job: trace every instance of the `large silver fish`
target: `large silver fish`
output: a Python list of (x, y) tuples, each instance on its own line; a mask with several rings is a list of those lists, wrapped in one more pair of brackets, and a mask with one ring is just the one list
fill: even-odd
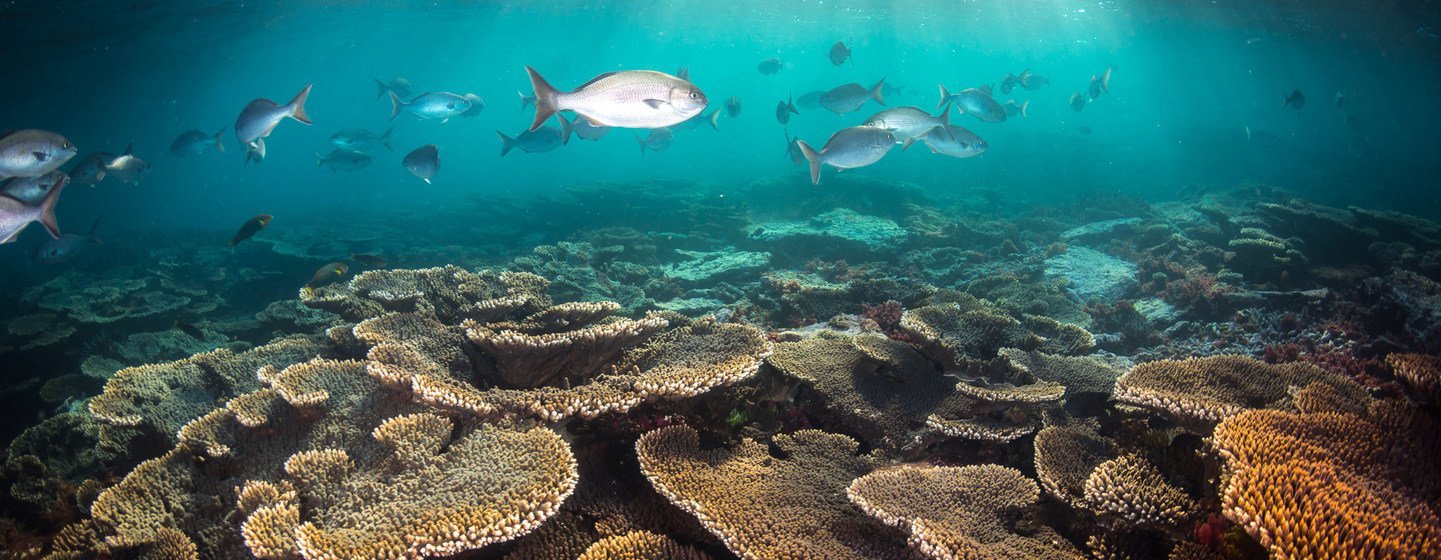
[(884, 77), (872, 87), (868, 89), (857, 83), (851, 83), (835, 87), (821, 96), (820, 101), (820, 106), (835, 113), (842, 115), (859, 110), (869, 98), (882, 105), (886, 104), (883, 95)]
[(705, 94), (689, 81), (660, 72), (640, 70), (621, 71), (601, 74), (570, 92), (561, 92), (552, 86), (533, 68), (526, 66), (536, 97), (536, 114), (529, 130), (536, 130), (557, 111), (571, 110), (595, 125), (630, 128), (659, 128), (678, 124), (702, 112), (708, 104)]
[(241, 143), (254, 149), (254, 143), (261, 138), (268, 137), (279, 123), (287, 117), (307, 125), (312, 124), (305, 110), (304, 105), (313, 86), (308, 84), (287, 104), (281, 105), (271, 100), (262, 98), (251, 101), (241, 112), (235, 124), (236, 137)]
[(561, 127), (544, 126), (536, 130), (528, 130), (524, 131), (513, 138), (497, 130), (498, 135), (502, 141), (501, 156), (505, 157), (513, 148), (518, 148), (527, 153), (538, 153), (552, 151), (567, 143), (572, 132), (572, 124), (562, 116), (558, 115)]
[(391, 141), (394, 128), (390, 127), (384, 134), (378, 135), (365, 129), (349, 129), (338, 132), (331, 136), (328, 143), (337, 148), (361, 151), (370, 149), (378, 144), (383, 146), (389, 151), (393, 151)]
[(316, 152), (317, 166), (324, 166), (329, 168), (333, 171), (355, 171), (368, 166), (372, 161), (372, 157), (363, 152), (351, 150), (336, 149), (325, 155)]
[(797, 144), (810, 165), (810, 173), (813, 184), (819, 184), (822, 164), (829, 165), (840, 170), (857, 168), (870, 165), (878, 161), (896, 145), (895, 136), (889, 131), (879, 128), (867, 126), (857, 126), (843, 129), (832, 135), (821, 150), (817, 151), (802, 140), (796, 140)]
[(55, 218), (54, 210), (59, 197), (67, 182), (61, 180), (54, 186), (38, 205), (28, 205), (18, 200), (5, 196), (0, 196), (0, 244), (12, 243), (31, 222), (40, 222), (52, 236), (58, 239), (61, 234)]
[(46, 241), (37, 247), (31, 254), (32, 261), (39, 264), (52, 265), (64, 263), (73, 259), (91, 246), (102, 244), (96, 233), (100, 219), (96, 219), (88, 233), (83, 235), (74, 233), (63, 233), (60, 237)]
[(434, 144), (427, 144), (412, 151), (403, 158), (403, 166), (413, 175), (424, 180), (428, 185), (438, 172), (440, 161), (438, 154), (438, 147)]
[(1007, 114), (1003, 106), (994, 100), (993, 96), (978, 88), (969, 88), (953, 94), (942, 84), (938, 87), (940, 91), (940, 100), (937, 105), (938, 109), (949, 102), (955, 106), (964, 114), (970, 114), (986, 122), (1003, 122), (1006, 118)]
[(37, 205), (58, 185), (69, 181), (69, 177), (58, 169), (39, 177), (15, 177), (4, 180), (0, 185), (0, 194), (18, 200), (27, 205)]
[(189, 130), (178, 135), (170, 146), (170, 151), (174, 156), (181, 157), (200, 155), (212, 148), (221, 153), (226, 152), (221, 138), (226, 130), (223, 128), (217, 132), (212, 134), (199, 130)]
[(77, 153), (77, 148), (65, 137), (52, 132), (34, 129), (27, 129), (6, 133), (0, 137), (0, 179), (12, 177), (36, 177), (44, 175), (60, 167)]
[(405, 101), (391, 91), (392, 112), (389, 116), (392, 120), (403, 111), (408, 112), (421, 119), (441, 119), (442, 125), (453, 117), (461, 115), (470, 109), (471, 101), (464, 96), (446, 92), (428, 92), (420, 95), (409, 101)]
[(884, 110), (873, 115), (865, 120), (863, 124), (884, 129), (893, 133), (899, 142), (903, 142), (916, 138), (929, 132), (934, 129), (939, 129), (943, 135), (950, 125), (950, 111), (947, 106), (939, 115), (933, 116), (918, 107), (909, 106)]
[(137, 184), (140, 176), (147, 172), (150, 168), (149, 163), (133, 154), (134, 143), (132, 141), (123, 154), (106, 163), (107, 176), (112, 176), (124, 183)]
[(909, 148), (916, 142), (923, 142), (931, 149), (932, 153), (959, 158), (966, 158), (980, 155), (988, 149), (988, 143), (972, 132), (959, 126), (950, 125), (944, 134), (938, 129), (930, 131), (917, 138), (908, 141), (902, 146), (903, 151)]

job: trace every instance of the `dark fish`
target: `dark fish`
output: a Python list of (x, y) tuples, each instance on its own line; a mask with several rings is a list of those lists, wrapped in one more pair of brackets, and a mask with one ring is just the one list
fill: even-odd
[(643, 138), (637, 134), (636, 138), (639, 144), (640, 150), (642, 157), (648, 151), (660, 152), (668, 148), (672, 145), (674, 138), (673, 132), (670, 128), (662, 127), (663, 128), (653, 129), (647, 137)]
[(759, 72), (765, 75), (774, 75), (781, 71), (784, 65), (781, 59), (777, 58), (769, 58), (758, 64), (757, 68)]
[(372, 269), (380, 269), (388, 266), (388, 261), (381, 256), (366, 254), (350, 254), (349, 259)]
[(1003, 94), (1009, 94), (1018, 84), (1017, 77), (1013, 74), (1008, 72), (1002, 79), (1000, 89)]
[(478, 95), (473, 93), (467, 93), (462, 96), (470, 103), (470, 107), (459, 116), (465, 117), (474, 117), (479, 115), (485, 107), (484, 99)]
[(787, 156), (794, 166), (806, 161), (805, 157), (795, 139), (789, 136), (788, 131), (783, 130), (786, 140)]
[(171, 144), (170, 151), (174, 156), (183, 157), (203, 154), (206, 150), (212, 147), (218, 152), (224, 153), (225, 149), (222, 140), (222, 135), (227, 130), (223, 128), (213, 135), (199, 130), (189, 130), (180, 134)]
[(313, 85), (306, 85), (289, 103), (282, 105), (265, 98), (253, 100), (240, 113), (234, 126), (238, 140), (244, 145), (252, 145), (261, 138), (268, 137), (279, 123), (287, 117), (307, 125), (312, 124), (305, 110), (304, 106)]
[(1003, 106), (1008, 116), (1019, 116), (1025, 119), (1028, 115), (1029, 100), (1018, 104), (1014, 99), (1010, 99)]
[(878, 112), (865, 120), (862, 124), (884, 129), (892, 132), (898, 142), (905, 142), (925, 134), (934, 129), (940, 129), (943, 133), (950, 125), (950, 112), (948, 107), (942, 111), (939, 115), (933, 116), (918, 107), (899, 107)]
[(882, 95), (887, 99), (892, 99), (901, 97), (905, 97), (909, 95), (909, 89), (905, 86), (895, 86), (889, 83), (885, 83), (882, 89)]
[(994, 88), (992, 84), (986, 83), (988, 84), (980, 84), (974, 88), (988, 95), (993, 95)]
[(727, 100), (725, 107), (728, 115), (733, 118), (738, 117), (741, 111), (741, 104), (737, 96), (733, 96)]
[(842, 41), (838, 41), (832, 45), (829, 51), (828, 56), (833, 65), (838, 66), (844, 63), (846, 60), (851, 59), (852, 54), (851, 49), (846, 46)]
[(942, 155), (959, 158), (967, 158), (980, 155), (988, 149), (987, 142), (974, 133), (959, 126), (952, 125), (946, 128), (945, 133), (938, 129), (934, 129), (919, 137), (904, 143), (902, 149), (907, 149), (918, 141), (925, 143), (932, 153)]
[(1291, 93), (1283, 96), (1283, 108), (1288, 107), (1298, 110), (1302, 109), (1305, 104), (1305, 95), (1298, 89), (1294, 89)]
[(519, 97), (521, 102), (521, 106), (522, 112), (528, 107), (534, 106), (536, 99), (535, 95), (527, 95), (520, 91), (516, 91)]
[(552, 151), (567, 143), (572, 132), (572, 124), (562, 116), (558, 116), (561, 125), (559, 129), (551, 126), (544, 126), (536, 130), (525, 130), (513, 138), (497, 130), (498, 135), (502, 141), (501, 156), (506, 156), (513, 148), (518, 148), (527, 153), (538, 153)]
[(62, 234), (59, 238), (48, 240), (40, 245), (31, 255), (32, 261), (41, 264), (51, 265), (64, 263), (70, 261), (83, 252), (90, 246), (102, 244), (96, 233), (100, 219), (96, 219), (88, 233), (84, 235), (69, 233)]
[(329, 154), (323, 155), (316, 153), (317, 165), (328, 167), (334, 171), (355, 171), (366, 167), (372, 162), (372, 158), (367, 153), (351, 150), (334, 149)]
[(969, 88), (953, 94), (952, 95), (943, 84), (939, 86), (941, 98), (937, 105), (937, 110), (949, 102), (955, 106), (964, 114), (969, 114), (987, 122), (1001, 122), (1005, 120), (1007, 114), (1003, 106), (987, 93), (977, 88)]
[(1091, 127), (1084, 125), (1076, 127), (1076, 130), (1082, 134), (1089, 135), (1093, 133), (1093, 129)]
[(441, 119), (442, 125), (453, 117), (461, 115), (470, 109), (471, 102), (463, 96), (447, 92), (428, 92), (420, 95), (408, 101), (404, 101), (398, 96), (392, 92), (390, 98), (392, 105), (392, 111), (389, 118), (392, 120), (403, 111), (410, 113), (421, 119)]
[(433, 144), (427, 144), (412, 151), (403, 158), (403, 166), (413, 175), (429, 184), (437, 173), (440, 165), (437, 146)]
[(787, 101), (778, 102), (775, 113), (776, 119), (780, 124), (784, 125), (788, 124), (791, 114), (799, 114), (793, 101), (789, 97)]
[(39, 177), (13, 177), (0, 182), (0, 193), (30, 206), (39, 205), (53, 188), (69, 180), (68, 176), (62, 172), (56, 170)]
[(339, 262), (332, 262), (318, 269), (311, 279), (305, 286), (305, 288), (312, 290), (329, 284), (339, 280), (349, 271), (349, 267), (343, 263)]
[(77, 154), (77, 148), (61, 135), (48, 131), (33, 129), (27, 129), (0, 134), (0, 179), (12, 177), (36, 177), (44, 175), (60, 167)]
[(229, 242), (229, 247), (235, 247), (240, 243), (251, 238), (260, 231), (267, 227), (274, 217), (268, 214), (259, 214), (245, 222)]
[(896, 137), (888, 130), (867, 126), (856, 126), (842, 129), (831, 136), (821, 151), (817, 151), (802, 140), (797, 140), (797, 144), (810, 165), (810, 172), (813, 184), (819, 184), (822, 165), (830, 165), (840, 170), (863, 167), (877, 162), (896, 145)]
[(675, 125), (700, 113), (708, 106), (708, 100), (702, 91), (686, 79), (654, 71), (634, 70), (604, 73), (569, 92), (562, 92), (551, 86), (535, 69), (526, 66), (537, 98), (535, 116), (529, 130), (537, 130), (551, 115), (563, 110), (571, 110), (596, 125), (632, 128), (657, 128)]
[(583, 140), (594, 141), (598, 140), (606, 134), (610, 129), (609, 127), (592, 125), (584, 119), (579, 119), (571, 124), (573, 134)]
[(820, 100), (820, 104), (823, 108), (842, 115), (859, 110), (870, 98), (882, 105), (886, 105), (882, 91), (884, 83), (884, 77), (872, 87), (868, 89), (856, 82), (838, 86), (825, 93)]
[(115, 159), (116, 155), (103, 152), (97, 152), (80, 159), (70, 168), (67, 174), (70, 178), (70, 182), (74, 184), (93, 185), (100, 183), (106, 175), (105, 162)]
[[(827, 92), (823, 90), (813, 90), (805, 93), (801, 96), (795, 99), (795, 106), (812, 110), (821, 108), (821, 99)], [(883, 96), (885, 95), (883, 87)]]
[(150, 170), (149, 163), (133, 154), (134, 143), (132, 141), (123, 154), (106, 163), (106, 171), (108, 176), (112, 176), (124, 183), (134, 184), (138, 182), (139, 177)]
[(173, 324), (174, 329), (179, 330), (183, 333), (197, 340), (202, 341), (206, 340), (207, 338), (203, 331), (195, 325), (176, 320)]
[(1099, 97), (1103, 92), (1109, 93), (1109, 82), (1113, 69), (1108, 67), (1100, 76), (1094, 75), (1091, 78), (1088, 89), (1089, 97), (1094, 100)]
[(1080, 93), (1076, 92), (1069, 98), (1069, 105), (1074, 111), (1079, 112), (1084, 108), (1087, 102), (1084, 96)]
[(1337, 91), (1335, 95), (1335, 104), (1336, 108), (1340, 109), (1344, 109), (1346, 99), (1345, 95), (1341, 91)]
[(1025, 69), (1020, 75), (1016, 77), (1017, 84), (1021, 86), (1024, 90), (1033, 91), (1039, 89), (1044, 86), (1049, 84), (1049, 79), (1041, 75), (1037, 74), (1031, 73), (1029, 69)]
[(388, 83), (384, 82), (378, 79), (374, 79), (377, 87), (377, 100), (385, 97), (387, 93), (393, 93), (402, 97), (409, 97), (413, 92), (412, 84), (408, 80), (398, 77)]
[(377, 135), (365, 129), (349, 129), (338, 132), (331, 136), (329, 143), (336, 148), (359, 151), (371, 149), (378, 144), (383, 146), (389, 151), (393, 151), (391, 141), (394, 128), (390, 127), (383, 135)]
[(61, 234), (55, 218), (54, 210), (60, 194), (67, 182), (61, 179), (38, 205), (28, 205), (18, 200), (5, 196), (0, 196), (0, 244), (13, 242), (24, 229), (32, 222), (40, 222), (53, 237), (58, 239)]

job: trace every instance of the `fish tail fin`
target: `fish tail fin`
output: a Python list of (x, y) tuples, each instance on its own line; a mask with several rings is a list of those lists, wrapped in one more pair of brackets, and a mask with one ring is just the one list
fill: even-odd
[(787, 106), (787, 111), (793, 114), (800, 114), (796, 108), (794, 104), (793, 95), (788, 95)]
[(226, 151), (223, 141), (223, 137), (224, 133), (229, 129), (226, 128), (221, 128), (214, 136), (216, 149), (221, 153), (225, 153)]
[(385, 148), (389, 151), (393, 151), (392, 143), (391, 143), (394, 127), (392, 126), (382, 135), (380, 139)]
[(940, 100), (938, 101), (937, 108), (938, 109), (945, 105), (950, 96), (950, 93), (947, 88), (943, 84), (939, 84), (939, 88)]
[(902, 147), (902, 151), (906, 151), (913, 145), (916, 143), (916, 138), (909, 138), (903, 142)]
[(503, 157), (508, 154), (508, 152), (512, 150), (514, 146), (514, 141), (512, 138), (497, 130), (496, 132), (502, 141), (502, 146), (500, 155)]
[(1024, 118), (1028, 118), (1028, 108), (1030, 101), (1029, 99), (1021, 104), (1020, 109), (1020, 115)]
[(1103, 92), (1109, 93), (1109, 82), (1111, 78), (1113, 67), (1108, 66), (1104, 72), (1101, 77), (1101, 88)]
[(517, 90), (516, 92), (519, 98), (521, 105), (521, 109), (524, 110), (526, 106), (530, 104), (528, 99), (526, 95), (521, 91)]
[(810, 174), (813, 185), (818, 185), (820, 177), (822, 160), (821, 155), (803, 140), (795, 140), (798, 146), (809, 164)]
[(534, 90), (536, 113), (529, 130), (533, 131), (538, 129), (542, 124), (558, 111), (557, 103), (558, 91), (552, 86), (535, 70), (527, 64), (525, 68), (529, 76)]
[(885, 78), (883, 77), (870, 89), (869, 94), (871, 98), (881, 105), (886, 105), (883, 95), (882, 89), (883, 89)]
[(323, 166), (325, 159), (325, 157), (317, 152), (313, 155), (315, 155), (317, 162), (317, 167)]
[(647, 145), (644, 138), (642, 138), (638, 133), (634, 133), (635, 137), (638, 143), (641, 155), (644, 156), (647, 150)]
[(97, 184), (105, 178), (108, 169), (103, 159), (97, 154), (91, 154), (91, 158), (97, 169), (95, 181)]
[(572, 122), (568, 120), (562, 115), (557, 115), (560, 125), (562, 145), (568, 144), (568, 142), (573, 132), (574, 127)]
[(312, 123), (305, 110), (304, 106), (314, 84), (307, 84), (295, 97), (288, 105), (291, 111), (291, 117), (302, 123), (309, 125)]
[(401, 111), (402, 107), (407, 104), (397, 96), (392, 90), (389, 95), (392, 105), (392, 111), (389, 117), (390, 121), (396, 118)]
[(715, 130), (719, 130), (718, 123), (721, 112), (718, 108), (717, 110), (713, 111), (708, 118), (709, 125)]
[(60, 194), (68, 182), (68, 180), (64, 175), (60, 175), (56, 180), (54, 185), (41, 203), (40, 213), (38, 221), (43, 225), (53, 238), (59, 239), (61, 234), (60, 229), (56, 220), (55, 209)]
[(382, 81), (376, 78), (372, 78), (377, 87), (377, 94), (376, 99), (378, 100), (385, 96), (385, 95), (389, 90), (388, 86)]

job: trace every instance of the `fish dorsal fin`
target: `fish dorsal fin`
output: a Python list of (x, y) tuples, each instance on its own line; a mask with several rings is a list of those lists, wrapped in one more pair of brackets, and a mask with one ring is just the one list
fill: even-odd
[(608, 72), (596, 76), (590, 80), (572, 90), (572, 93), (581, 91), (599, 81), (618, 73), (616, 72)]
[(128, 156), (133, 155), (134, 142), (131, 142), (127, 147), (125, 151), (121, 156)]

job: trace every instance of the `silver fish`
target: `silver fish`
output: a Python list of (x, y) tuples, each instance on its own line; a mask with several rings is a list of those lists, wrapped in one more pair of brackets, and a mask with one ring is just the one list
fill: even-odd
[(74, 184), (93, 185), (100, 183), (106, 176), (105, 162), (113, 160), (116, 156), (105, 152), (96, 152), (77, 160), (75, 164), (71, 166), (67, 173), (70, 178), (70, 182)]
[(1025, 119), (1028, 115), (1029, 100), (1018, 104), (1014, 99), (1010, 99), (1003, 106), (1008, 116), (1019, 116)]
[(536, 99), (535, 95), (527, 95), (520, 91), (517, 91), (517, 95), (519, 96), (521, 103), (521, 108), (523, 112), (527, 107), (534, 106)]
[(0, 244), (13, 242), (24, 229), (32, 222), (40, 222), (53, 238), (59, 238), (61, 234), (55, 218), (54, 210), (60, 194), (66, 185), (66, 181), (59, 181), (38, 205), (28, 205), (18, 200), (5, 196), (0, 196)]
[(6, 133), (0, 137), (0, 179), (12, 177), (38, 177), (57, 169), (73, 157), (79, 151), (68, 139), (56, 133), (34, 129), (27, 129)]
[(872, 87), (868, 89), (857, 83), (851, 83), (835, 87), (824, 94), (820, 100), (820, 104), (823, 108), (842, 115), (859, 110), (870, 98), (882, 105), (886, 104), (882, 92), (884, 77)]
[(917, 107), (910, 106), (884, 110), (873, 115), (865, 120), (863, 124), (887, 130), (893, 133), (898, 141), (903, 142), (916, 138), (929, 132), (934, 129), (939, 129), (943, 134), (950, 125), (950, 112), (948, 107), (935, 117)]
[(658, 152), (668, 148), (672, 145), (674, 138), (673, 131), (669, 128), (663, 127), (651, 130), (649, 137), (643, 138), (637, 134), (636, 138), (639, 144), (642, 157), (648, 150)]
[(470, 101), (463, 96), (447, 92), (428, 92), (420, 95), (409, 101), (404, 101), (393, 92), (389, 94), (392, 104), (392, 111), (390, 116), (392, 120), (403, 111), (411, 113), (421, 119), (432, 119), (439, 118), (443, 124), (451, 118), (465, 113), (470, 107)]
[(31, 254), (32, 261), (39, 264), (52, 265), (64, 263), (73, 259), (91, 246), (102, 244), (96, 233), (100, 219), (96, 219), (88, 234), (63, 233), (60, 237), (46, 241), (37, 247)]
[(709, 103), (704, 93), (689, 81), (659, 72), (639, 70), (624, 71), (601, 74), (570, 92), (560, 92), (544, 80), (538, 72), (526, 66), (536, 95), (536, 114), (529, 130), (535, 130), (559, 110), (571, 110), (594, 124), (614, 127), (637, 128), (658, 128), (678, 124), (702, 112)]
[(783, 69), (784, 65), (781, 59), (777, 58), (770, 58), (763, 61), (756, 66), (759, 72), (765, 75), (774, 75)]
[(775, 111), (775, 115), (778, 122), (783, 125), (787, 125), (790, 119), (790, 115), (795, 114), (799, 114), (793, 101), (789, 97), (787, 101), (780, 102), (779, 101)]
[(853, 64), (852, 54), (851, 49), (846, 46), (843, 41), (838, 41), (832, 45), (828, 53), (829, 60), (836, 66), (843, 64), (846, 60), (851, 59)]
[(30, 206), (39, 204), (49, 193), (56, 186), (69, 181), (69, 177), (58, 169), (39, 177), (15, 177), (4, 180), (0, 185), (0, 193)]
[(810, 165), (810, 173), (813, 184), (819, 184), (822, 165), (830, 165), (840, 170), (858, 168), (873, 164), (878, 161), (896, 145), (896, 137), (889, 131), (871, 126), (856, 126), (842, 129), (831, 136), (819, 152), (802, 140), (796, 140), (797, 144)]
[(918, 138), (910, 140), (903, 145), (903, 150), (910, 148), (916, 142), (923, 142), (931, 149), (932, 153), (959, 158), (966, 158), (980, 155), (988, 149), (988, 143), (972, 132), (959, 126), (952, 125), (946, 128), (947, 134), (943, 134), (939, 129), (930, 131)]
[(968, 88), (952, 95), (942, 83), (939, 87), (941, 98), (937, 105), (937, 109), (949, 102), (954, 104), (962, 113), (972, 115), (986, 122), (1001, 122), (1005, 120), (1007, 114), (1004, 108), (987, 93), (977, 88)]
[(572, 132), (572, 124), (562, 116), (558, 116), (561, 127), (544, 126), (536, 130), (528, 130), (524, 131), (513, 138), (500, 132), (496, 131), (502, 141), (501, 156), (506, 156), (513, 148), (518, 148), (527, 153), (539, 153), (552, 151), (567, 143)]
[(473, 93), (469, 93), (462, 95), (470, 104), (469, 108), (460, 115), (463, 117), (473, 117), (479, 115), (485, 107), (484, 99), (478, 95)]
[(388, 83), (374, 78), (377, 88), (377, 100), (386, 96), (386, 94), (392, 92), (402, 97), (409, 97), (413, 92), (412, 84), (404, 78), (398, 77)]
[(372, 161), (372, 157), (361, 151), (336, 149), (325, 155), (316, 152), (317, 166), (325, 166), (334, 171), (355, 171), (368, 166)]
[[(821, 103), (821, 99), (827, 92), (824, 90), (813, 90), (807, 92), (796, 98), (794, 104), (799, 107), (811, 110), (822, 108)], [(884, 90), (881, 92), (884, 94)]]
[(245, 166), (253, 162), (258, 164), (263, 162), (267, 154), (267, 148), (263, 138), (259, 138), (253, 143), (245, 145), (247, 149), (246, 153)]
[(378, 144), (383, 146), (389, 151), (393, 151), (391, 141), (394, 128), (390, 127), (384, 134), (378, 135), (365, 129), (349, 129), (338, 132), (331, 136), (329, 143), (336, 148), (361, 151), (371, 149)]
[(287, 117), (307, 125), (312, 124), (305, 110), (304, 106), (313, 85), (306, 85), (288, 104), (282, 105), (265, 98), (253, 100), (242, 110), (234, 126), (238, 140), (243, 144), (250, 145), (261, 138), (268, 137), (279, 123)]
[(1039, 89), (1049, 83), (1049, 79), (1041, 75), (1032, 73), (1028, 68), (1015, 78), (1017, 82), (1024, 90), (1033, 91)]
[(214, 134), (210, 134), (200, 130), (188, 130), (175, 138), (170, 147), (170, 151), (174, 156), (181, 157), (200, 155), (210, 148), (214, 148), (217, 152), (224, 153), (225, 149), (222, 139), (225, 129), (223, 128)]
[(412, 151), (403, 158), (403, 166), (413, 175), (424, 180), (428, 185), (438, 172), (440, 164), (437, 145), (433, 144), (427, 144)]
[(572, 128), (573, 134), (583, 140), (594, 141), (598, 140), (606, 134), (610, 129), (609, 127), (592, 125), (583, 119), (579, 119), (571, 124)]
[(148, 162), (134, 155), (133, 150), (134, 145), (132, 141), (123, 154), (106, 163), (107, 176), (112, 176), (124, 183), (133, 184), (138, 183), (138, 178), (150, 169)]

